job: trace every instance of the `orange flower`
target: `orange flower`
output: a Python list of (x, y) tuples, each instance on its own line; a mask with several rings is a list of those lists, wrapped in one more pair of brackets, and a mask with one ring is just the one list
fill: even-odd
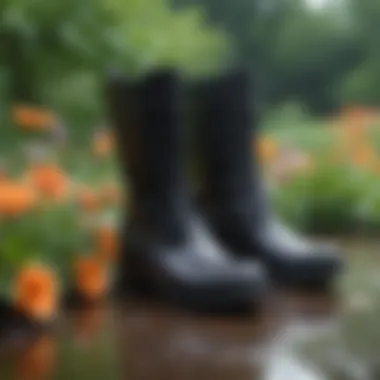
[(50, 199), (58, 201), (63, 199), (67, 194), (69, 182), (67, 177), (60, 168), (53, 164), (38, 164), (31, 169), (29, 174), (31, 182), (40, 193), (44, 196)]
[(361, 106), (351, 106), (343, 109), (341, 113), (341, 118), (346, 121), (355, 123), (355, 124), (359, 123), (361, 124), (370, 122), (373, 118), (374, 118), (375, 114), (374, 110), (370, 108)]
[(352, 160), (355, 165), (359, 167), (367, 167), (367, 168), (376, 162), (376, 154), (373, 149), (369, 146), (367, 145), (363, 145), (354, 150), (352, 154)]
[(116, 259), (118, 245), (117, 232), (112, 226), (103, 225), (97, 229), (96, 234), (96, 242), (98, 250), (101, 256), (101, 258), (112, 261)]
[(43, 109), (25, 105), (17, 105), (13, 107), (12, 112), (13, 121), (25, 130), (32, 131), (44, 131), (49, 130), (53, 126), (55, 122), (55, 118), (53, 114)]
[(75, 264), (75, 276), (76, 288), (80, 295), (90, 300), (95, 300), (103, 297), (107, 291), (108, 285), (108, 278), (107, 269), (103, 261), (95, 257), (84, 257), (77, 260)]
[(5, 181), (0, 183), (0, 214), (11, 216), (17, 216), (23, 213), (27, 212), (32, 209), (35, 204), (36, 204), (37, 198), (36, 194), (34, 190), (28, 186), (24, 184), (14, 183)]
[(90, 212), (98, 210), (100, 207), (100, 202), (98, 197), (90, 188), (86, 187), (82, 187), (78, 192), (77, 197), (78, 202), (83, 209)]
[(100, 131), (102, 132), (98, 132), (94, 135), (93, 144), (93, 152), (96, 157), (104, 157), (108, 155), (112, 150), (113, 146), (113, 138), (110, 132), (111, 131)]
[(343, 126), (340, 131), (340, 138), (344, 145), (349, 149), (350, 149), (354, 148), (357, 144), (361, 143), (365, 140), (367, 133), (367, 129), (365, 125), (363, 124), (348, 124), (344, 126)]
[(266, 163), (274, 159), (277, 153), (277, 146), (276, 142), (272, 139), (268, 137), (262, 137), (258, 142), (258, 148), (259, 156), (262, 162)]
[(278, 158), (272, 168), (272, 174), (275, 179), (281, 182), (285, 182), (293, 179), (295, 175), (311, 172), (315, 169), (315, 163), (312, 157), (306, 153), (293, 148), (285, 151), (285, 149), (280, 153)]
[(5, 182), (7, 179), (7, 174), (6, 174), (5, 170), (1, 169), (0, 170), (0, 184)]
[(120, 194), (119, 187), (115, 184), (105, 184), (101, 190), (101, 194), (100, 195), (103, 201), (108, 204), (116, 204), (119, 202), (120, 198)]
[(22, 352), (17, 363), (18, 379), (23, 380), (41, 379), (48, 378), (54, 369), (56, 356), (56, 341), (54, 337), (50, 335), (42, 335), (32, 341)]
[(30, 318), (41, 321), (46, 321), (51, 319), (56, 315), (58, 304), (58, 287), (57, 280), (51, 269), (39, 264), (33, 264), (22, 267), (15, 280), (14, 299), (15, 307)]

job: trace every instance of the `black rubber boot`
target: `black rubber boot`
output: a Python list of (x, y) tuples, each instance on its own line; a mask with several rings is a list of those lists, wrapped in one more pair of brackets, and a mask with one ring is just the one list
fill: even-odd
[(122, 238), (122, 247), (118, 286), (122, 294), (132, 287), (138, 290), (149, 290), (157, 297), (178, 306), (183, 306), (197, 311), (220, 312), (231, 312), (250, 309), (261, 296), (264, 288), (265, 278), (263, 269), (257, 264), (241, 263), (219, 247), (190, 205), (185, 175), (182, 117), (182, 88), (181, 81), (175, 73), (169, 71), (150, 74), (139, 82), (129, 83), (121, 77), (111, 79), (108, 88), (109, 102), (116, 128), (120, 157), (125, 178), (129, 180), (129, 216)]
[(340, 256), (334, 247), (311, 243), (296, 235), (279, 222), (269, 207), (260, 173), (258, 153), (255, 149), (258, 133), (258, 121), (249, 76), (242, 72), (235, 72), (202, 84), (197, 87), (195, 104), (198, 109), (197, 139), (201, 161), (201, 179), (199, 199), (200, 206), (215, 234), (229, 249), (245, 257), (259, 258), (265, 264), (272, 278), (285, 284), (300, 287), (325, 288), (335, 276), (341, 266)]

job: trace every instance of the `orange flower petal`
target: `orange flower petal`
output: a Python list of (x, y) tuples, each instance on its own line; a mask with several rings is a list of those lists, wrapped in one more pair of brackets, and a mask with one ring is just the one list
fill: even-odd
[(96, 193), (88, 187), (84, 187), (80, 188), (77, 194), (77, 200), (79, 204), (85, 211), (89, 211), (90, 212), (99, 210), (99, 209), (101, 205), (100, 200)]
[(96, 242), (99, 253), (102, 259), (113, 261), (117, 258), (118, 242), (117, 235), (117, 231), (113, 227), (109, 226), (103, 225), (96, 231)]
[(0, 214), (11, 216), (17, 216), (30, 210), (31, 210), (37, 201), (37, 196), (34, 190), (30, 187), (23, 184), (12, 182), (5, 181), (0, 184)]
[(115, 204), (119, 202), (120, 200), (120, 191), (119, 187), (115, 184), (105, 184), (102, 188), (100, 192), (100, 195), (103, 201), (108, 204)]
[(361, 167), (367, 167), (367, 168), (374, 164), (376, 161), (376, 154), (373, 149), (369, 146), (360, 146), (352, 152), (352, 160), (355, 165)]
[(22, 129), (30, 131), (45, 131), (50, 129), (54, 124), (56, 119), (53, 114), (46, 110), (30, 106), (24, 105), (17, 105), (12, 108), (12, 113), (13, 121), (21, 127)]
[(78, 259), (75, 263), (75, 274), (76, 288), (79, 293), (84, 297), (88, 299), (93, 300), (98, 299), (104, 296), (107, 290), (108, 286), (108, 276), (107, 269), (103, 261), (95, 257), (87, 257)]
[(97, 157), (102, 157), (106, 156), (112, 151), (113, 147), (113, 137), (110, 131), (104, 131), (100, 132), (97, 132), (94, 137), (93, 139), (93, 143), (92, 147), (94, 155)]
[(276, 142), (272, 139), (268, 137), (263, 137), (259, 139), (258, 144), (258, 150), (259, 156), (262, 162), (266, 163), (272, 160), (276, 157), (278, 151)]
[(29, 177), (33, 186), (45, 197), (49, 199), (58, 201), (63, 199), (67, 194), (69, 186), (69, 182), (67, 177), (59, 167), (53, 164), (40, 164), (31, 168), (29, 173)]
[(33, 319), (44, 321), (51, 319), (57, 311), (58, 303), (58, 284), (55, 276), (51, 269), (39, 264), (33, 264), (22, 267), (15, 280), (14, 293), (14, 303), (16, 308), (28, 316)]

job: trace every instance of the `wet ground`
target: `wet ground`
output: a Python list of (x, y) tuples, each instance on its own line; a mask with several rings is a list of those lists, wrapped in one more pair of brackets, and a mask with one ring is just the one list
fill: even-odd
[(380, 242), (366, 245), (356, 242), (347, 245), (350, 252), (348, 269), (346, 274), (339, 284), (336, 294), (323, 295), (299, 294), (282, 291), (276, 291), (270, 296), (264, 310), (257, 314), (243, 317), (214, 317), (196, 316), (168, 309), (158, 305), (130, 299), (123, 304), (105, 304), (65, 310), (54, 329), (26, 336), (16, 332), (9, 338), (0, 342), (0, 380), (71, 379), (111, 380), (115, 379), (142, 380), (262, 380), (368, 380), (380, 379), (380, 265)]

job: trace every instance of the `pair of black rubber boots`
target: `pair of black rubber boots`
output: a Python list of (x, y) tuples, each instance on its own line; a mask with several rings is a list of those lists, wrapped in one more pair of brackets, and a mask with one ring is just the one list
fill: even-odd
[[(334, 248), (309, 243), (296, 236), (279, 223), (269, 208), (261, 180), (258, 157), (254, 142), (257, 137), (258, 129), (251, 89), (251, 81), (245, 72), (229, 73), (190, 87), (192, 91), (185, 91), (185, 86), (176, 72), (168, 70), (152, 73), (139, 80), (130, 81), (120, 76), (112, 77), (108, 84), (108, 100), (117, 135), (118, 149), (123, 171), (129, 186), (129, 211), (122, 233), (122, 245), (118, 287), (123, 291), (131, 287), (140, 291), (153, 291), (156, 296), (177, 306), (184, 306), (194, 310), (221, 312), (249, 309), (263, 299), (269, 281), (303, 288), (308, 286), (323, 288), (331, 283), (341, 266), (339, 254)], [(188, 142), (187, 131), (195, 138), (197, 148), (190, 160), (199, 162), (199, 187), (195, 195), (189, 185), (187, 161)], [(185, 104), (191, 104), (191, 128), (185, 128)]]

